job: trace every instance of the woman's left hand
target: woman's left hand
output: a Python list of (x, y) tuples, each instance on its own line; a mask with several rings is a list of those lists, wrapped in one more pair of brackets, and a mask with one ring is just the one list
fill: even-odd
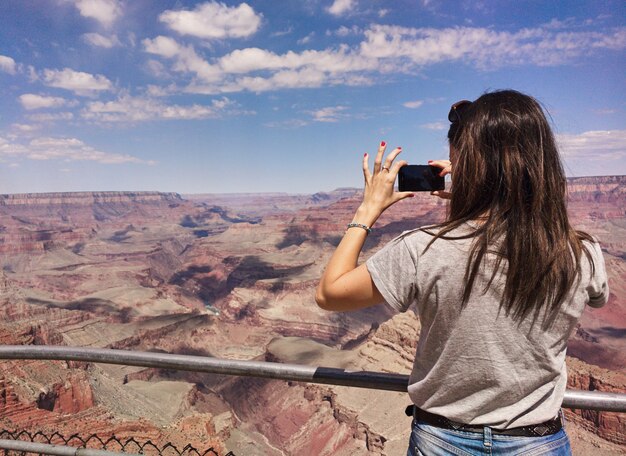
[[(413, 192), (394, 192), (394, 185), (397, 175), (401, 167), (408, 163), (403, 160), (393, 163), (394, 160), (401, 151), (401, 147), (395, 148), (386, 158), (383, 164), (383, 158), (386, 147), (385, 143), (381, 142), (375, 159), (373, 173), (370, 170), (368, 164), (368, 153), (363, 156), (363, 169), (365, 184), (363, 201), (357, 212), (355, 219), (361, 223), (371, 226), (374, 222), (388, 207), (405, 198), (414, 196)], [(360, 221), (357, 217), (361, 217)]]
[[(452, 174), (452, 164), (450, 160), (429, 160), (428, 163), (429, 165), (437, 167), (441, 169), (439, 176), (443, 177), (449, 174)], [(440, 198), (448, 200), (452, 198), (452, 193), (448, 191), (444, 190), (431, 191), (431, 195), (437, 196)]]

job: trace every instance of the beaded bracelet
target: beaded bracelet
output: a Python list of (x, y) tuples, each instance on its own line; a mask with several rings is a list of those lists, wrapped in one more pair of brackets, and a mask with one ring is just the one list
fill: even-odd
[(371, 229), (371, 228), (363, 224), (357, 223), (349, 223), (347, 226), (348, 229), (352, 227), (358, 227), (363, 229), (368, 233), (366, 234), (370, 234), (372, 230)]

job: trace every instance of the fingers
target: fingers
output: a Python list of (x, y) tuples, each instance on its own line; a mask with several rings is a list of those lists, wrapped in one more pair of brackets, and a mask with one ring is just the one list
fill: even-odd
[(429, 159), (428, 164), (434, 166), (441, 168), (444, 168), (450, 166), (451, 164), (452, 163), (448, 160), (430, 160)]
[[(395, 180), (396, 177), (399, 172), (400, 168), (408, 164), (408, 162), (404, 160), (402, 160), (395, 163), (394, 164), (390, 169), (389, 176)], [(401, 152), (398, 149), (398, 153), (395, 154), (397, 157), (397, 154)]]
[(384, 168), (386, 168), (390, 171), (393, 161), (402, 150), (402, 148), (401, 147), (397, 147), (388, 155), (385, 161)]
[(368, 162), (368, 158), (369, 158), (367, 153), (365, 153), (363, 157), (363, 172), (365, 181), (368, 182), (371, 178), (371, 174), (369, 168)]
[(442, 177), (452, 172), (452, 166), (450, 161), (448, 160), (429, 160), (427, 164), (441, 168), (443, 170), (438, 175)]
[(408, 164), (405, 160), (397, 163), (392, 166), (393, 162), (398, 155), (403, 149), (400, 147), (395, 148), (386, 158), (384, 166), (382, 166), (382, 161), (386, 148), (386, 144), (383, 140), (380, 144), (374, 163), (373, 174), (369, 169), (368, 159), (369, 159), (367, 152), (364, 154), (362, 167), (365, 180), (369, 182), (373, 176), (379, 174), (384, 170), (388, 175), (393, 176), (394, 180), (401, 166)]
[(379, 146), (377, 154), (375, 159), (374, 166), (374, 174), (376, 174), (380, 172), (381, 168), (382, 160), (384, 152), (386, 148), (386, 144), (385, 141), (382, 141)]

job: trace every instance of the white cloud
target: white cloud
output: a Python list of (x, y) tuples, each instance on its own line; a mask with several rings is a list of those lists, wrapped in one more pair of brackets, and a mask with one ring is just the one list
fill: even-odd
[(40, 129), (41, 126), (36, 124), (22, 124), (16, 123), (11, 125), (12, 128), (22, 133), (31, 133)]
[[(247, 48), (243, 49), (238, 49), (220, 58), (219, 63), (221, 70), (227, 73), (247, 73), (264, 69), (278, 69), (283, 68), (287, 65), (284, 59), (270, 51), (258, 48)], [(290, 51), (289, 57), (297, 58), (297, 54)]]
[(174, 85), (166, 86), (166, 87), (154, 85), (148, 85), (145, 92), (149, 97), (161, 97), (168, 96), (178, 91), (178, 88)]
[(213, 100), (211, 105), (203, 105), (195, 104), (186, 106), (176, 105), (168, 105), (159, 100), (137, 97), (123, 96), (116, 100), (108, 102), (90, 102), (81, 113), (82, 117), (88, 120), (99, 122), (136, 122), (156, 120), (195, 119), (215, 118), (225, 113), (230, 109), (235, 107), (234, 103), (226, 97)]
[(345, 118), (346, 116), (343, 112), (348, 108), (344, 106), (335, 106), (333, 107), (328, 107), (313, 111), (309, 113), (312, 115), (314, 121), (319, 122), (338, 122), (341, 118)]
[(413, 101), (410, 101), (403, 103), (403, 106), (407, 108), (414, 109), (418, 108), (422, 106), (424, 102), (423, 100), (417, 100)]
[[(349, 28), (345, 26), (341, 25), (334, 33), (336, 35), (340, 37), (345, 37), (351, 35), (357, 35), (363, 33), (362, 29), (355, 25)], [(329, 32), (329, 34), (333, 34), (333, 32)]]
[(154, 76), (158, 78), (165, 78), (169, 76), (169, 74), (164, 64), (157, 60), (149, 59), (146, 63), (146, 69)]
[(97, 33), (86, 33), (82, 35), (82, 39), (92, 46), (110, 48), (117, 46), (121, 46), (121, 43), (116, 35), (112, 35), (108, 37)]
[(44, 137), (40, 137), (42, 138), (33, 139), (30, 143), (31, 146), (38, 148), (61, 147), (66, 147), (70, 148), (85, 145), (81, 140), (74, 138), (64, 138)]
[(310, 123), (306, 121), (301, 119), (290, 119), (282, 121), (272, 122), (265, 123), (264, 126), (271, 128), (276, 128), (291, 129), (300, 128), (305, 126)]
[(174, 39), (167, 37), (163, 36), (159, 36), (154, 39), (144, 39), (143, 42), (145, 50), (150, 53), (162, 56), (168, 58), (172, 58), (178, 55), (183, 47), (177, 43)]
[(315, 32), (312, 32), (310, 33), (304, 37), (298, 40), (297, 39), (297, 44), (303, 45), (301, 44), (307, 44), (311, 42), (315, 35)]
[(38, 75), (36, 70), (35, 69), (32, 65), (28, 65), (26, 68), (26, 74), (27, 72), (29, 82), (35, 82), (39, 79), (39, 75)]
[(54, 113), (41, 113), (31, 114), (27, 116), (29, 120), (40, 122), (68, 121), (74, 119), (74, 114), (71, 112), (58, 112)]
[(248, 73), (261, 70), (272, 70), (276, 71), (287, 70), (314, 70), (320, 73), (325, 73), (331, 78), (341, 78), (343, 74), (355, 71), (367, 71), (376, 63), (373, 59), (363, 58), (349, 50), (347, 46), (341, 46), (337, 49), (329, 49), (320, 51), (314, 50), (308, 50), (298, 53), (291, 51), (281, 55), (265, 50), (257, 48), (249, 48), (236, 50), (220, 58), (217, 64), (224, 73)]
[(73, 0), (75, 6), (83, 17), (91, 18), (96, 20), (106, 27), (111, 26), (116, 19), (122, 15), (122, 6), (120, 0)]
[(561, 152), (565, 159), (574, 158), (601, 159), (606, 160), (614, 160), (626, 158), (626, 130), (607, 130), (605, 131), (589, 131), (578, 134), (557, 134), (557, 140)]
[(194, 73), (198, 77), (205, 81), (216, 81), (220, 79), (221, 73), (220, 69), (210, 64), (197, 54), (192, 45), (186, 46), (181, 45), (171, 38), (163, 36), (159, 36), (154, 39), (144, 39), (142, 42), (146, 51), (147, 52), (176, 60), (172, 70), (185, 73), (189, 72)]
[(130, 46), (134, 48), (136, 45), (137, 39), (135, 33), (131, 32), (128, 32), (127, 35), (127, 39), (130, 44)]
[(366, 40), (361, 43), (361, 55), (382, 59), (406, 59), (415, 65), (422, 66), (447, 61), (463, 61), (483, 69), (489, 69), (509, 65), (528, 65), (551, 66), (563, 64), (591, 54), (599, 48), (612, 49), (623, 49), (626, 45), (626, 27), (600, 32), (558, 32), (545, 28), (522, 29), (516, 32), (501, 32), (484, 28), (461, 27), (444, 29), (424, 28), (417, 29), (394, 26), (374, 25), (365, 32)]
[(16, 72), (16, 63), (14, 59), (10, 57), (2, 55), (0, 55), (0, 71), (2, 71), (11, 74), (15, 74)]
[(120, 164), (125, 163), (154, 164), (154, 161), (146, 161), (130, 155), (124, 154), (109, 153), (98, 150), (86, 144), (82, 141), (76, 138), (60, 137), (62, 138), (48, 137), (39, 137), (28, 142), (8, 141), (0, 139), (0, 159), (5, 158), (24, 158), (32, 160), (52, 160), (75, 161), (92, 161), (104, 164)]
[(443, 130), (448, 128), (449, 126), (450, 125), (443, 122), (433, 122), (431, 123), (426, 123), (421, 125), (421, 127), (430, 130)]
[(206, 58), (191, 45), (182, 45), (170, 37), (161, 36), (143, 41), (144, 48), (148, 52), (173, 61), (171, 70), (193, 76), (185, 91), (193, 93), (216, 94), (243, 91), (261, 92), (280, 89), (342, 85), (367, 85), (391, 72), (413, 74), (430, 65), (445, 62), (455, 62), (488, 70), (503, 66), (530, 65), (552, 66), (575, 62), (603, 49), (613, 50), (626, 48), (626, 27), (597, 32), (575, 31), (567, 32), (541, 27), (510, 32), (502, 32), (485, 28), (460, 27), (440, 29), (373, 25), (366, 30), (341, 28), (334, 34), (364, 33), (364, 38), (359, 44), (351, 46), (345, 44), (320, 50), (288, 51), (282, 54), (259, 48), (237, 49), (223, 56)]
[(357, 76), (339, 74), (335, 76), (328, 75), (324, 72), (312, 67), (306, 67), (294, 70), (284, 70), (278, 71), (268, 77), (256, 76), (246, 76), (238, 77), (227, 82), (223, 82), (219, 85), (197, 83), (193, 83), (186, 88), (186, 92), (193, 93), (209, 94), (226, 93), (244, 91), (256, 92), (257, 93), (285, 88), (307, 88), (320, 87), (324, 85), (364, 85), (368, 82)]
[(159, 15), (159, 20), (165, 23), (172, 29), (182, 35), (189, 35), (205, 39), (243, 38), (254, 34), (258, 29), (261, 23), (261, 15), (256, 13), (247, 3), (243, 3), (236, 7), (230, 7), (222, 3), (214, 2), (206, 2), (197, 6), (192, 10), (168, 10)]
[(43, 73), (43, 81), (45, 85), (53, 87), (60, 88), (72, 91), (79, 95), (89, 95), (99, 91), (107, 91), (113, 88), (112, 83), (104, 75), (95, 75), (66, 68), (62, 70), (55, 70), (45, 69)]
[(326, 10), (333, 15), (338, 16), (348, 13), (354, 8), (356, 4), (356, 0), (334, 0), (333, 4)]
[(28, 110), (32, 110), (44, 108), (54, 108), (63, 106), (68, 104), (68, 100), (58, 97), (45, 96), (34, 94), (24, 94), (19, 97), (20, 102), (24, 108)]
[(277, 31), (270, 34), (271, 37), (278, 37), (287, 35), (292, 33), (294, 29), (292, 26), (291, 26), (286, 29)]
[(609, 115), (614, 114), (618, 111), (616, 109), (606, 108), (602, 109), (595, 109), (592, 111), (596, 114), (601, 115)]

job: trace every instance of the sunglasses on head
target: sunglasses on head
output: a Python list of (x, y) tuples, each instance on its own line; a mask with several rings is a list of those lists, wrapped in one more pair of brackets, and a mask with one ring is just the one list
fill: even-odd
[(461, 120), (461, 111), (473, 102), (466, 100), (462, 100), (457, 102), (452, 105), (448, 114), (448, 119), (451, 123), (455, 123)]

